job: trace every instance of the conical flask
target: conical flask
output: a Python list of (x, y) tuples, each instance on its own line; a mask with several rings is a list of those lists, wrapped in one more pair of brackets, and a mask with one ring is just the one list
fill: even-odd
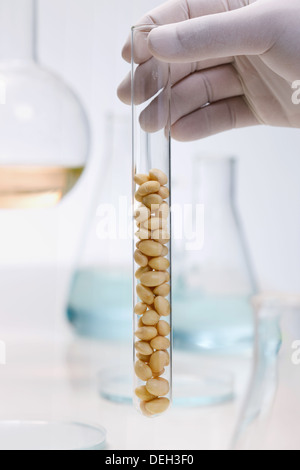
[(111, 114), (106, 117), (106, 126), (104, 134), (106, 139), (103, 163), (99, 177), (99, 185), (93, 198), (94, 202), (87, 217), (82, 243), (70, 291), (67, 309), (68, 318), (78, 334), (105, 340), (124, 340), (130, 344), (132, 336), (132, 260), (131, 256), (132, 246), (131, 221), (131, 122), (130, 115), (117, 115)]
[[(179, 212), (173, 212), (174, 229), (173, 294), (174, 328), (174, 344), (176, 348), (190, 349), (206, 353), (232, 353), (251, 350), (253, 342), (253, 318), (250, 300), (257, 290), (255, 278), (240, 218), (237, 210), (235, 196), (237, 159), (218, 156), (200, 156), (193, 158), (190, 192), (185, 191), (186, 204), (180, 203)], [(175, 198), (178, 189), (174, 188)], [(187, 232), (182, 234), (182, 228)]]
[(0, 0), (0, 209), (49, 207), (57, 203), (73, 188), (83, 171), (88, 157), (89, 149), (89, 125), (83, 106), (72, 90), (58, 77), (39, 65), (36, 59), (36, 0)]

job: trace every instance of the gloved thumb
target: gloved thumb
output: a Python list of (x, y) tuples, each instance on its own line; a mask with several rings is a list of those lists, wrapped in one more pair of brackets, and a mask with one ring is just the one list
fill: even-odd
[(263, 54), (273, 45), (274, 28), (270, 8), (266, 9), (263, 3), (257, 2), (236, 10), (200, 17), (182, 22), (158, 27), (149, 34), (148, 43), (151, 53), (160, 60), (172, 63), (196, 62), (202, 60), (243, 55), (250, 55)]

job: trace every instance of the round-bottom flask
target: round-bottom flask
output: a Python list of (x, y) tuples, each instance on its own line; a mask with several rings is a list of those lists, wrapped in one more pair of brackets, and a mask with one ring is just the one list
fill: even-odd
[(0, 209), (29, 208), (41, 208), (55, 205), (72, 189), (80, 177), (85, 167), (89, 151), (89, 124), (83, 107), (76, 95), (61, 79), (40, 66), (36, 61), (35, 44), (36, 23), (35, 18), (36, 4), (35, 0), (0, 0), (0, 131), (1, 135), (0, 154)]

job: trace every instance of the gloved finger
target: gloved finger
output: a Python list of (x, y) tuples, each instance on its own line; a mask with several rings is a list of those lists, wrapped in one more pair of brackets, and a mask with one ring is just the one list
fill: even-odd
[[(243, 88), (240, 80), (233, 66), (226, 65), (194, 73), (172, 87), (171, 96), (171, 124), (173, 124), (183, 117), (192, 113), (207, 104), (233, 97), (243, 95)], [(163, 127), (166, 125), (168, 108), (167, 104), (165, 112), (162, 108), (163, 103), (162, 99), (162, 95), (169, 92), (164, 90), (158, 97), (154, 99), (141, 115), (141, 121), (145, 131), (152, 132), (159, 130), (159, 126)], [(165, 105), (167, 102), (167, 94), (165, 98)]]
[(271, 48), (275, 41), (273, 23), (270, 19), (270, 9), (263, 8), (264, 2), (257, 2), (245, 7), (232, 11), (198, 18), (175, 24), (163, 26), (153, 29), (148, 38), (149, 48), (153, 55), (160, 60), (172, 63), (187, 62), (231, 56), (262, 54)]
[(118, 98), (124, 103), (130, 105), (131, 103), (131, 72), (129, 72), (119, 86), (118, 85), (117, 94)]
[[(133, 90), (134, 94), (134, 103), (138, 105), (148, 100), (165, 87), (169, 79), (169, 65), (152, 58), (152, 59), (137, 67), (134, 76)], [(118, 97), (126, 104), (131, 104), (131, 99), (132, 88), (131, 79), (131, 73), (123, 80), (118, 89)], [(190, 66), (185, 64), (183, 68), (190, 70)], [(176, 64), (176, 69), (181, 69), (181, 66)]]
[(168, 123), (170, 127), (169, 119), (170, 91), (169, 89), (165, 89), (153, 100), (154, 101), (140, 113), (139, 120), (141, 128), (146, 132), (153, 133), (167, 127)]
[[(152, 96), (156, 95), (166, 84), (168, 78), (165, 72), (165, 64), (152, 57), (150, 60), (142, 64), (137, 67), (134, 79), (135, 81), (135, 88), (139, 89), (139, 97), (137, 92), (135, 92), (135, 103), (140, 104), (145, 101), (149, 100)], [(227, 57), (227, 58), (208, 60), (198, 62), (182, 64), (172, 64), (170, 72), (172, 86), (197, 71), (214, 67), (225, 64), (229, 64), (233, 62), (233, 57)], [(120, 100), (127, 104), (131, 104), (131, 74), (129, 73), (120, 85), (117, 92)], [(164, 77), (164, 80), (158, 80), (157, 77)]]
[(192, 113), (207, 104), (243, 95), (243, 89), (242, 84), (233, 66), (226, 65), (194, 73), (180, 82), (172, 88), (171, 99), (171, 123), (173, 124), (183, 117)]
[(231, 129), (252, 126), (260, 124), (251, 111), (243, 97), (235, 97), (214, 103), (209, 106), (199, 109), (193, 113), (182, 118), (173, 125), (171, 133), (174, 139), (183, 142), (196, 140), (220, 133)]
[[(127, 62), (131, 62), (132, 55), (136, 64), (141, 64), (150, 59), (152, 55), (149, 50), (148, 45), (148, 37), (151, 31), (157, 26), (148, 21), (146, 24), (140, 25), (135, 26), (132, 31), (122, 52), (122, 56)], [(132, 41), (135, 44), (132, 47)]]
[[(181, 22), (189, 19), (223, 12), (241, 7), (245, 5), (245, 0), (227, 0), (226, 2), (223, 0), (171, 0), (152, 10), (139, 21), (136, 25), (163, 25)], [(149, 50), (144, 41), (141, 41), (135, 55), (135, 60), (139, 63), (143, 63), (151, 57)], [(123, 49), (122, 55), (125, 60), (130, 63), (131, 59), (131, 35), (127, 40)]]

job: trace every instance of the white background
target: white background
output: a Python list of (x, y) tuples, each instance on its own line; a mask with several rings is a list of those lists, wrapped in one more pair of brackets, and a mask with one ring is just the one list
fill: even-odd
[[(121, 47), (131, 26), (144, 12), (161, 2), (155, 0), (39, 0), (39, 39), (38, 50), (41, 63), (64, 77), (82, 99), (90, 118), (93, 136), (92, 152), (87, 172), (74, 191), (58, 208), (46, 211), (20, 212), (0, 212), (0, 266), (14, 269), (29, 266), (46, 266), (53, 265), (63, 267), (74, 261), (84, 228), (86, 214), (89, 208), (94, 188), (101, 188), (106, 175), (97, 173), (103, 159), (105, 137), (104, 126), (105, 116), (111, 111), (122, 114), (130, 112), (116, 99), (116, 87), (129, 68), (120, 57)], [(186, 178), (187, 159), (197, 153), (221, 153), (238, 156), (240, 160), (239, 170), (238, 203), (245, 227), (258, 279), (263, 290), (300, 290), (300, 165), (299, 144), (300, 130), (261, 128), (254, 128), (226, 133), (191, 144), (175, 144), (174, 149), (174, 160), (175, 178)], [(128, 159), (128, 179), (131, 170)]]

